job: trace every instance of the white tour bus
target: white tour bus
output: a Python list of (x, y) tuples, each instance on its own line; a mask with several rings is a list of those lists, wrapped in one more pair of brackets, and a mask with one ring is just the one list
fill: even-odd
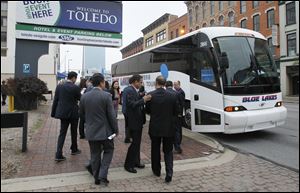
[(190, 33), (134, 55), (112, 65), (112, 80), (118, 80), (122, 89), (127, 86), (129, 77), (134, 74), (141, 74), (144, 78), (145, 91), (149, 92), (155, 89), (155, 78), (161, 74), (169, 80), (174, 81), (179, 80), (186, 95), (185, 120), (186, 124), (195, 132), (209, 132), (240, 133), (272, 128), (284, 124), (287, 112), (286, 108), (282, 106), (282, 94), (280, 90), (280, 84), (279, 75), (271, 54), (268, 48), (266, 38), (258, 32), (240, 28), (226, 27), (207, 27)]

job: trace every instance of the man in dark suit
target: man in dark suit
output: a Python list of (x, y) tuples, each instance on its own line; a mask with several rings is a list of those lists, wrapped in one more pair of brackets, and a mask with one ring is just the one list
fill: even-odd
[(128, 117), (128, 126), (130, 134), (132, 138), (132, 142), (128, 149), (128, 150), (124, 166), (125, 170), (131, 173), (138, 173), (134, 167), (143, 168), (146, 166), (140, 162), (140, 149), (143, 125), (145, 122), (144, 106), (147, 101), (151, 100), (151, 96), (147, 95), (142, 98), (139, 96), (138, 92), (142, 84), (142, 76), (138, 75), (133, 75), (131, 78), (131, 86), (127, 89), (126, 100), (126, 113)]
[(180, 111), (179, 115), (179, 119), (176, 123), (175, 125), (176, 129), (174, 145), (175, 151), (176, 153), (181, 154), (182, 152), (181, 144), (182, 140), (182, 131), (183, 113), (185, 105), (185, 93), (181, 87), (181, 84), (179, 80), (174, 82), (174, 88), (177, 93), (179, 97)]
[[(91, 167), (93, 175), (95, 179), (95, 184), (104, 183), (102, 184), (106, 185), (110, 182), (107, 179), (108, 171), (110, 164), (112, 160), (114, 149), (114, 144), (113, 139), (108, 138), (113, 134), (118, 135), (118, 127), (117, 120), (115, 116), (115, 112), (113, 106), (111, 94), (104, 91), (105, 85), (104, 77), (101, 73), (97, 73), (93, 75), (92, 81), (94, 88), (90, 91), (82, 96), (80, 104), (80, 114), (85, 117), (86, 125), (86, 137), (89, 142), (91, 155)], [(102, 153), (103, 153), (103, 157), (101, 158)]]
[(81, 96), (80, 88), (74, 84), (77, 79), (77, 72), (70, 72), (68, 75), (68, 80), (63, 84), (57, 86), (54, 99), (52, 108), (51, 117), (53, 117), (61, 120), (61, 126), (60, 133), (58, 138), (57, 149), (55, 160), (59, 162), (66, 160), (62, 152), (65, 139), (69, 125), (71, 125), (71, 134), (72, 144), (70, 148), (72, 155), (80, 154), (82, 152), (78, 149), (77, 140), (77, 130), (79, 115), (78, 110), (79, 112), (78, 102)]
[(158, 76), (156, 79), (156, 90), (149, 93), (152, 97), (150, 102), (147, 102), (146, 106), (146, 110), (150, 115), (149, 133), (151, 140), (151, 164), (153, 173), (157, 176), (160, 176), (161, 172), (161, 166), (160, 162), (161, 160), (160, 153), (160, 149), (161, 141), (163, 144), (163, 149), (166, 169), (166, 173), (165, 182), (169, 183), (172, 179), (173, 173), (173, 144), (174, 140), (175, 130), (173, 123), (173, 118), (178, 115), (178, 111), (177, 97), (176, 95), (165, 90), (164, 88), (166, 81), (163, 76)]

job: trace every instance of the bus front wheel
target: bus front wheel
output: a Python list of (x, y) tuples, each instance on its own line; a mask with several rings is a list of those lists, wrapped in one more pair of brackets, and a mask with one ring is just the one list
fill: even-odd
[(183, 125), (185, 128), (191, 129), (191, 110), (192, 109), (188, 108), (186, 109), (185, 110), (185, 114), (184, 118)]

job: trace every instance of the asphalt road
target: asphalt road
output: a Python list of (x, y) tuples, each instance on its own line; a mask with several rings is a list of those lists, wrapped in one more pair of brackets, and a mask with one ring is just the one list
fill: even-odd
[(287, 120), (285, 124), (279, 127), (274, 128), (266, 130), (249, 133), (237, 134), (205, 134), (215, 139), (224, 145), (244, 153), (250, 153), (265, 159), (284, 166), (294, 170), (299, 171), (299, 103), (284, 103), (284, 106), (288, 109)]

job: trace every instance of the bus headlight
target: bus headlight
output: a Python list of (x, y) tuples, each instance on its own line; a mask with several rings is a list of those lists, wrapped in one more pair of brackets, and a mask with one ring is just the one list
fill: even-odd
[(243, 111), (247, 110), (245, 107), (241, 106), (227, 106), (229, 107), (225, 107), (224, 111), (228, 112), (232, 112)]
[(280, 107), (284, 104), (282, 103), (284, 102), (280, 101), (276, 103), (275, 106), (276, 107)]

